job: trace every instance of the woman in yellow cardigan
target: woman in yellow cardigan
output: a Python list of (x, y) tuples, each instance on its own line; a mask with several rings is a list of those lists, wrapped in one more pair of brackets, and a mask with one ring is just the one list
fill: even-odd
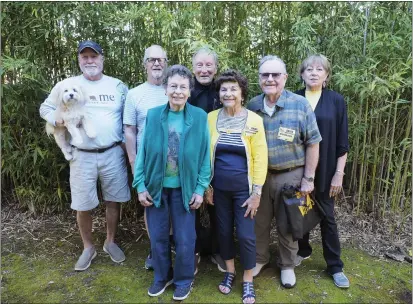
[(207, 203), (215, 205), (218, 236), (221, 256), (225, 260), (227, 271), (223, 280), (219, 285), (220, 292), (224, 294), (230, 294), (235, 276), (234, 259), (236, 255), (233, 236), (234, 224), (236, 228), (237, 238), (239, 242), (241, 263), (244, 269), (242, 303), (255, 303), (255, 295), (252, 271), (256, 263), (254, 217), (258, 211), (262, 186), (265, 181), (267, 170), (268, 157), (267, 146), (262, 118), (253, 112), (246, 109), (243, 105), (247, 97), (248, 80), (236, 70), (228, 70), (220, 75), (216, 81), (216, 86), (223, 108), (209, 113), (208, 121), (211, 138), (211, 162), (212, 174), (210, 188), (207, 194)]

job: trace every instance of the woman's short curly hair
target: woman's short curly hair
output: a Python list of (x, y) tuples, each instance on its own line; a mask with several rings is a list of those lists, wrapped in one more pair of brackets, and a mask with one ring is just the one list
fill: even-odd
[(192, 90), (194, 86), (194, 81), (192, 76), (192, 72), (187, 68), (185, 66), (179, 65), (173, 65), (167, 69), (165, 76), (163, 80), (163, 86), (167, 86), (169, 78), (173, 77), (174, 75), (178, 75), (184, 78), (188, 79), (189, 83), (190, 90)]
[(215, 84), (217, 92), (219, 92), (222, 84), (226, 82), (237, 82), (241, 89), (241, 94), (244, 100), (244, 103), (247, 99), (248, 95), (248, 82), (247, 78), (238, 71), (236, 70), (230, 69), (225, 71), (220, 75), (219, 75), (215, 81)]

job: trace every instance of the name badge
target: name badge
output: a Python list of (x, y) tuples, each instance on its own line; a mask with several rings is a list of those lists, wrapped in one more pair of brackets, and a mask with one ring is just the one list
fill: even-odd
[(295, 132), (295, 130), (283, 127), (280, 127), (278, 134), (278, 139), (290, 142), (293, 142), (296, 130)]

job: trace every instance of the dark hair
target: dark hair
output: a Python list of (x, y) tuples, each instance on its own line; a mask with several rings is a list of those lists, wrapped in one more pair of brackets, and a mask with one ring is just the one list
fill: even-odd
[(169, 78), (173, 77), (174, 75), (178, 75), (189, 80), (189, 84), (190, 90), (192, 90), (194, 85), (194, 81), (192, 76), (192, 72), (187, 68), (185, 66), (179, 65), (174, 65), (170, 67), (169, 67), (166, 72), (165, 77), (163, 80), (163, 86), (167, 86)]
[(220, 75), (218, 77), (215, 81), (215, 84), (217, 92), (221, 91), (220, 90), (221, 85), (226, 82), (237, 82), (241, 89), (241, 94), (244, 100), (244, 102), (246, 102), (248, 94), (248, 81), (246, 77), (236, 70), (230, 69), (225, 71)]

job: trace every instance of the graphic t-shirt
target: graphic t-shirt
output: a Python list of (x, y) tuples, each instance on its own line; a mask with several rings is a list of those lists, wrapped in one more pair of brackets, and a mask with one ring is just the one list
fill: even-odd
[[(88, 100), (85, 105), (86, 115), (85, 119), (89, 120), (97, 134), (96, 138), (89, 138), (82, 127), (79, 130), (84, 142), (76, 148), (87, 149), (105, 148), (110, 146), (114, 143), (123, 140), (123, 133), (122, 116), (126, 97), (128, 90), (125, 84), (118, 79), (104, 75), (100, 80), (94, 81), (87, 80), (83, 75), (81, 75), (70, 78), (79, 84), (83, 89), (85, 94), (87, 94)], [(40, 108), (40, 115), (50, 123), (55, 125), (55, 113), (56, 107), (53, 101), (47, 98)], [(63, 82), (59, 82), (56, 86), (61, 86)]]
[(179, 153), (180, 141), (182, 134), (184, 126), (184, 111), (175, 111), (169, 110), (168, 115), (168, 125), (169, 129), (168, 134), (168, 147), (167, 160), (164, 180), (163, 183), (163, 187), (172, 188), (177, 188), (181, 186), (179, 175), (179, 162), (178, 157)]

